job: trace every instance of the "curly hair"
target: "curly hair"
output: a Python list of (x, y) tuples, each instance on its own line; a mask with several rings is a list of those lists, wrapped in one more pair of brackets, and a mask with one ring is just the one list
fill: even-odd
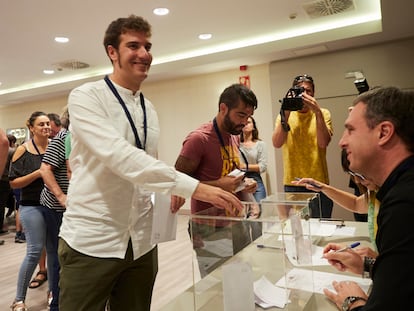
[(151, 25), (143, 18), (139, 16), (133, 15), (128, 16), (130, 17), (124, 18), (119, 18), (110, 23), (105, 33), (103, 44), (106, 52), (108, 55), (108, 46), (112, 46), (116, 49), (120, 48), (119, 47), (120, 41), (120, 36), (125, 33), (129, 31), (135, 31), (145, 33), (146, 37), (151, 37)]

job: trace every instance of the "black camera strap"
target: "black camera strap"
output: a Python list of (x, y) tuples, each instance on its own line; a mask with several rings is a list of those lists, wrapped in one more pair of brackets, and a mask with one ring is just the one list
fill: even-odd
[(286, 120), (285, 114), (283, 109), (280, 109), (281, 123), (283, 130), (286, 132), (290, 131), (290, 127)]

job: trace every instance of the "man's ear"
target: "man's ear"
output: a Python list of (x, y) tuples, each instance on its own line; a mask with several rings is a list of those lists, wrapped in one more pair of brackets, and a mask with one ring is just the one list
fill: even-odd
[(222, 112), (226, 114), (228, 110), (228, 106), (224, 103), (220, 103), (219, 108), (219, 112)]
[(390, 140), (393, 136), (395, 132), (395, 128), (393, 123), (389, 121), (382, 121), (378, 126), (378, 132), (380, 143), (380, 145), (383, 145), (390, 141)]
[(107, 53), (111, 60), (114, 61), (118, 59), (118, 52), (112, 45), (108, 45), (107, 48)]

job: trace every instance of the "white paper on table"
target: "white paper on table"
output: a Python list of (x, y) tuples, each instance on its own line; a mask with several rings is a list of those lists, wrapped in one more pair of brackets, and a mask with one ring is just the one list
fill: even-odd
[[(310, 260), (305, 260), (301, 262), (297, 260), (295, 255), (296, 253), (292, 236), (285, 236), (284, 238), (285, 248), (285, 252), (286, 256), (292, 265), (297, 266), (317, 266), (330, 265), (326, 258), (322, 258), (323, 252), (324, 247), (319, 246), (311, 244), (311, 241), (307, 238), (304, 239), (304, 248), (312, 253), (306, 255), (309, 256)], [(302, 254), (306, 254), (306, 252), (302, 252)], [(282, 237), (278, 238), (282, 240)]]
[(152, 225), (151, 244), (157, 244), (163, 242), (171, 241), (176, 239), (177, 223), (177, 214), (172, 213), (170, 209), (171, 199), (171, 195), (165, 195), (158, 193), (153, 193), (151, 198), (153, 205), (153, 220)]
[(355, 236), (356, 227), (355, 229), (355, 227), (343, 226), (344, 227), (336, 228), (336, 229), (334, 233), (334, 236)]
[[(309, 225), (310, 231), (310, 235), (313, 236), (321, 236), (326, 237), (333, 236), (335, 233), (337, 229), (336, 225), (321, 223), (316, 219), (315, 220), (315, 221), (312, 219), (308, 221), (302, 219), (301, 222), (303, 228), (307, 228), (305, 227)], [(284, 233), (287, 234), (292, 234), (292, 228), (290, 222), (286, 222), (286, 224), (284, 228)]]
[(322, 223), (318, 220), (320, 219), (313, 218), (315, 219), (310, 219), (310, 228), (311, 236), (317, 236), (328, 237), (334, 235), (335, 232), (337, 228), (338, 227), (334, 224)]
[(232, 240), (228, 239), (220, 239), (211, 241), (206, 240), (202, 240), (204, 245), (202, 248), (207, 251), (216, 255), (223, 258), (225, 257), (229, 257), (233, 256), (233, 245)]
[(239, 310), (253, 311), (255, 308), (253, 286), (253, 274), (251, 266), (245, 262), (237, 262), (224, 265), (222, 268), (223, 284), (223, 296), (224, 310), (227, 311), (241, 311)]
[(284, 288), (281, 288), (274, 285), (263, 275), (260, 279), (254, 282), (255, 303), (264, 308), (273, 307), (284, 308), (288, 301), (289, 291)]
[[(308, 270), (295, 268), (287, 273), (286, 277), (281, 278), (276, 284), (276, 286), (285, 287), (313, 292), (323, 294), (323, 289), (326, 288), (332, 291), (334, 291), (332, 284), (333, 281), (353, 281), (359, 284), (362, 289), (367, 293), (372, 282), (370, 279), (364, 279), (360, 277), (356, 277), (339, 274)], [(286, 279), (287, 278), (288, 281), (286, 285)]]

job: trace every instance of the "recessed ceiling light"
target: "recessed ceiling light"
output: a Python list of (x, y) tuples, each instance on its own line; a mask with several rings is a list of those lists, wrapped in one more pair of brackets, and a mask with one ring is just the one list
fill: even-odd
[(44, 72), (42, 73), (46, 74), (51, 75), (49, 74), (53, 74), (56, 72), (53, 70), (46, 69), (42, 71)]
[(67, 43), (69, 40), (69, 38), (65, 37), (55, 37), (55, 38), (54, 40), (59, 43)]
[(212, 34), (208, 33), (204, 33), (206, 34), (201, 34), (197, 37), (202, 40), (207, 40), (212, 38)]
[(169, 9), (167, 8), (155, 8), (153, 11), (154, 14), (157, 15), (161, 16), (169, 14)]

